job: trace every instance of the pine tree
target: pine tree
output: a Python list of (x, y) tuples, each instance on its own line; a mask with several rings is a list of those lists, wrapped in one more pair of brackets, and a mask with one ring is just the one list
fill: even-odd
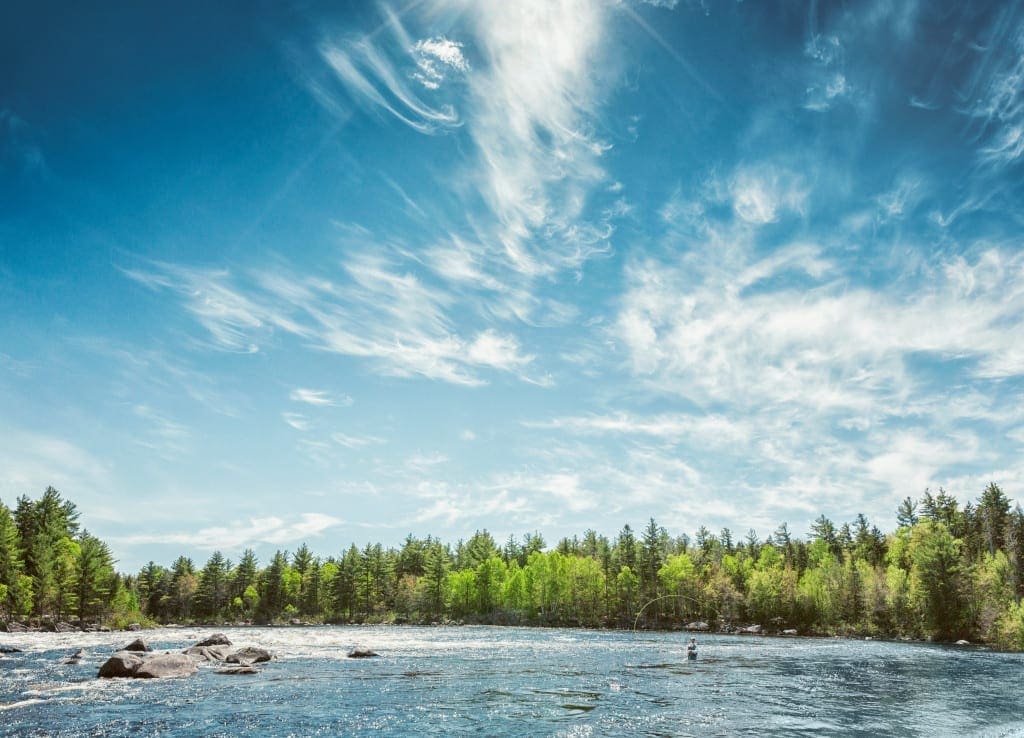
[(99, 614), (108, 607), (114, 590), (115, 571), (113, 567), (114, 561), (108, 545), (84, 529), (77, 542), (78, 546), (76, 591), (78, 614), (79, 621), (85, 621)]
[(13, 518), (8, 508), (0, 501), (0, 587), (0, 591), (3, 595), (0, 599), (0, 615), (6, 618), (15, 614), (21, 609), (15, 601), (15, 596), (18, 589), (19, 577), (23, 574), (24, 568), (21, 555), (19, 534)]

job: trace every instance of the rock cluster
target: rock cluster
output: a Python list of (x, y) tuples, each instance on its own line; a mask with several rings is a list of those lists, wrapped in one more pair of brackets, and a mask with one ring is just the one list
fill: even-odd
[(274, 658), (268, 650), (252, 646), (239, 649), (232, 649), (230, 640), (223, 634), (218, 633), (199, 642), (181, 653), (152, 653), (150, 648), (140, 637), (109, 658), (100, 668), (98, 676), (102, 678), (168, 678), (186, 676), (196, 673), (201, 663), (233, 664), (217, 671), (218, 674), (259, 674), (259, 670), (252, 665), (270, 661)]

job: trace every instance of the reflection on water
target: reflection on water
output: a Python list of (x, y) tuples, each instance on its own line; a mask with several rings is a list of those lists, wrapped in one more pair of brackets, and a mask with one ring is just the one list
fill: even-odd
[[(1017, 685), (1024, 656), (935, 646), (840, 640), (700, 637), (700, 659), (686, 660), (688, 635), (506, 628), (326, 627), (227, 630), (234, 643), (264, 645), (280, 657), (255, 677), (222, 676), (207, 667), (191, 678), (159, 681), (97, 680), (94, 674), (113, 649), (132, 639), (126, 634), (0, 634), (0, 644), (24, 649), (0, 658), (0, 735), (257, 735), (553, 735), (560, 736), (693, 735), (935, 735), (1024, 736), (1024, 700)], [(158, 650), (179, 650), (214, 631), (186, 628), (148, 632), (145, 637)], [(381, 658), (350, 660), (346, 655), (356, 646), (373, 648)], [(63, 664), (68, 653), (82, 647), (84, 655), (78, 664)]]

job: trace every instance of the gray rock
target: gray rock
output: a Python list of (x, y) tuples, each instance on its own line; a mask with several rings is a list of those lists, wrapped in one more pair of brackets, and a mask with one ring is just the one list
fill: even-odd
[(702, 621), (696, 621), (690, 623), (686, 625), (686, 630), (693, 631), (708, 631), (710, 626), (706, 622)]
[(782, 631), (782, 635), (789, 636), (794, 636), (798, 635), (798, 631), (795, 629), (786, 629)]
[(65, 664), (76, 664), (83, 658), (84, 654), (84, 649), (78, 649), (76, 652), (68, 656), (63, 662)]
[(969, 641), (961, 639), (955, 642), (955, 645), (962, 646), (972, 645)]
[(153, 650), (142, 638), (137, 638), (126, 646), (121, 649), (123, 651), (144, 652)]
[(380, 655), (371, 649), (357, 648), (348, 653), (348, 658), (366, 658), (377, 657)]
[(738, 632), (741, 634), (761, 634), (762, 630), (762, 626), (758, 624), (754, 624), (740, 629)]
[(235, 667), (231, 667), (220, 669), (215, 672), (216, 674), (231, 675), (253, 675), (261, 673), (261, 670), (252, 666), (239, 666)]
[(126, 626), (125, 629), (127, 631), (142, 631), (142, 626), (138, 623), (133, 623)]
[(224, 661), (230, 653), (229, 646), (197, 646), (199, 645), (188, 648), (183, 653), (195, 659), (202, 661)]
[(196, 647), (213, 646), (230, 646), (231, 642), (225, 634), (221, 633), (216, 633), (203, 640), (196, 643)]
[(266, 662), (272, 660), (272, 655), (265, 649), (250, 646), (234, 652), (228, 655), (225, 660), (228, 663), (234, 663), (246, 666), (256, 663)]
[(192, 675), (198, 670), (195, 661), (185, 654), (167, 653), (165, 654), (158, 654), (146, 657), (136, 670), (132, 676), (136, 678), (172, 678)]
[(114, 654), (101, 666), (98, 673), (98, 677), (103, 678), (119, 678), (134, 677), (136, 671), (144, 660), (144, 656), (137, 652), (131, 652), (123, 651)]
[(28, 627), (21, 623), (15, 622), (9, 622), (7, 625), (7, 631), (10, 633), (20, 633), (29, 631)]

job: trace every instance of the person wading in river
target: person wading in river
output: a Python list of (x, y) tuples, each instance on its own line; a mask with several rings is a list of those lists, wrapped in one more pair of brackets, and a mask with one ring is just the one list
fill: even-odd
[(697, 657), (697, 646), (695, 638), (691, 637), (690, 642), (687, 647), (687, 658), (690, 660), (695, 660)]

